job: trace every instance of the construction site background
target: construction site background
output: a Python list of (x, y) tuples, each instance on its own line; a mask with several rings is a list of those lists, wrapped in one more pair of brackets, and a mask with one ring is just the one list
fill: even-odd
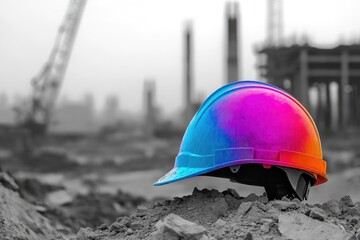
[[(133, 101), (127, 101), (115, 94), (110, 94), (101, 108), (97, 107), (96, 92), (87, 94), (77, 101), (58, 96), (62, 82), (67, 81), (65, 73), (67, 64), (71, 65), (70, 54), (73, 46), (77, 47), (75, 37), (78, 26), (81, 30), (81, 23), (72, 24), (65, 15), (63, 26), (69, 26), (70, 32), (58, 32), (59, 38), (73, 36), (73, 42), (56, 45), (45, 66), (35, 78), (37, 86), (32, 88), (29, 98), (23, 96), (12, 99), (0, 89), (0, 150), (0, 183), (14, 187), (23, 199), (37, 206), (37, 210), (49, 218), (61, 222), (64, 234), (75, 233), (82, 227), (97, 227), (103, 223), (112, 224), (119, 216), (128, 216), (139, 210), (139, 205), (192, 194), (194, 188), (216, 189), (221, 192), (229, 188), (235, 189), (242, 197), (254, 193), (261, 196), (264, 192), (263, 188), (237, 184), (224, 179), (205, 177), (199, 177), (156, 188), (152, 185), (173, 166), (186, 127), (206, 97), (201, 90), (196, 90), (195, 56), (196, 23), (188, 19), (180, 28), (182, 60), (181, 89), (176, 89), (179, 99), (167, 99), (178, 103), (181, 107), (173, 110), (171, 114), (165, 113), (158, 95), (158, 83), (156, 78), (147, 76), (145, 71), (142, 87), (135, 90), (142, 92), (142, 112), (124, 111), (123, 104), (131, 106)], [(354, 202), (360, 201), (360, 93), (359, 89), (360, 75), (360, 42), (342, 42), (331, 47), (318, 46), (311, 41), (311, 35), (297, 38), (285, 37), (283, 15), (286, 11), (279, 0), (268, 0), (267, 5), (266, 36), (263, 43), (253, 43), (254, 56), (259, 60), (254, 68), (261, 80), (282, 88), (294, 95), (311, 113), (320, 131), (324, 158), (327, 162), (329, 180), (326, 184), (311, 188), (308, 202), (312, 204), (340, 198), (348, 194)], [(241, 31), (243, 25), (252, 23), (241, 18), (241, 3), (224, 3), (224, 9), (218, 10), (225, 14), (222, 51), (223, 75), (219, 81), (221, 85), (245, 78), (243, 61), (246, 61), (241, 43), (248, 33)], [(70, 0), (68, 12), (73, 13), (75, 4), (84, 4), (79, 11), (86, 11), (85, 1)], [(28, 126), (44, 125), (46, 131), (39, 134)], [(64, 45), (68, 55), (66, 59), (59, 57), (58, 61), (53, 61), (53, 56), (64, 56)], [(18, 111), (13, 110), (20, 106), (26, 108), (19, 110), (26, 118), (19, 118)], [(227, 192), (215, 196), (226, 197)]]

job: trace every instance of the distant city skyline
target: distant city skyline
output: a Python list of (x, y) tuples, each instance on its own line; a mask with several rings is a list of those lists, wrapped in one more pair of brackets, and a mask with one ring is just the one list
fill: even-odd
[[(194, 28), (194, 66), (195, 96), (200, 92), (206, 96), (225, 83), (224, 73), (225, 55), (224, 41), (225, 11), (225, 0), (197, 1), (184, 0), (172, 1), (159, 0), (151, 1), (140, 0), (136, 1), (110, 1), (89, 0), (85, 9), (58, 103), (66, 96), (73, 100), (80, 100), (87, 92), (94, 95), (96, 109), (101, 109), (108, 95), (117, 95), (122, 110), (140, 113), (143, 109), (143, 81), (147, 78), (155, 79), (157, 87), (155, 103), (169, 115), (183, 106), (183, 28), (186, 20), (192, 20)], [(0, 28), (3, 33), (0, 39), (0, 92), (5, 92), (11, 98), (15, 95), (29, 96), (31, 78), (37, 74), (45, 63), (54, 43), (55, 36), (64, 16), (69, 1), (26, 0), (16, 1), (6, 0), (0, 2)], [(307, 34), (315, 45), (334, 46), (342, 39), (346, 43), (353, 39), (360, 43), (360, 29), (356, 23), (360, 22), (360, 15), (356, 12), (360, 7), (360, 2), (355, 0), (334, 0), (302, 1), (288, 0), (283, 2), (284, 25), (285, 37), (295, 34), (299, 36)], [(266, 37), (266, 1), (251, 1), (239, 0), (242, 73), (243, 79), (256, 79), (254, 45), (263, 42)]]

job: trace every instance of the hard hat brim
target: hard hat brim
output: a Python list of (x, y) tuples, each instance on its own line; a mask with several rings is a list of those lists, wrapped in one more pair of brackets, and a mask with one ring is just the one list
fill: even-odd
[[(153, 184), (159, 186), (208, 173), (215, 170), (225, 167), (229, 167), (234, 165), (249, 164), (259, 164), (275, 166), (279, 166), (303, 170), (313, 173), (316, 178), (316, 185), (326, 182), (328, 178), (326, 174), (326, 162), (320, 158), (301, 153), (289, 151), (273, 151), (257, 150), (250, 148), (233, 148), (229, 149), (216, 150), (215, 154), (201, 156), (196, 154), (186, 153), (182, 153), (177, 156), (174, 168)], [(238, 158), (236, 159), (229, 159), (229, 156)], [(204, 166), (205, 163), (210, 163), (211, 165)]]

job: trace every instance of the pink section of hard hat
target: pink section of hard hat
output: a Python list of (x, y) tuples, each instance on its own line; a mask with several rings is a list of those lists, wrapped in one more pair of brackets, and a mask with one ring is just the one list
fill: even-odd
[[(318, 135), (312, 121), (308, 121), (310, 117), (307, 113), (293, 98), (276, 90), (260, 87), (258, 88), (246, 89), (231, 93), (223, 98), (214, 108), (218, 110), (218, 126), (228, 135), (229, 139), (235, 139), (239, 147), (250, 147), (259, 149), (274, 150), (287, 150), (305, 153), (322, 158), (320, 142)], [(241, 128), (235, 127), (236, 126), (241, 126)]]

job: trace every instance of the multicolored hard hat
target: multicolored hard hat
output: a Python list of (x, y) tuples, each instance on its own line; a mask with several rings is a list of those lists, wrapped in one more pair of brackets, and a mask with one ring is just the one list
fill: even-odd
[[(309, 186), (318, 185), (327, 181), (326, 168), (326, 163), (322, 158), (322, 152), (320, 138), (315, 124), (308, 112), (297, 100), (283, 90), (271, 85), (255, 81), (239, 81), (224, 86), (213, 93), (202, 105), (190, 123), (183, 137), (178, 156), (176, 158), (174, 168), (153, 185), (157, 186), (200, 175), (228, 178), (232, 181), (253, 185), (264, 186), (268, 193), (275, 198), (279, 195), (283, 195), (280, 188), (293, 189), (293, 195), (300, 199), (307, 198)], [(287, 179), (286, 186), (275, 187)]]

